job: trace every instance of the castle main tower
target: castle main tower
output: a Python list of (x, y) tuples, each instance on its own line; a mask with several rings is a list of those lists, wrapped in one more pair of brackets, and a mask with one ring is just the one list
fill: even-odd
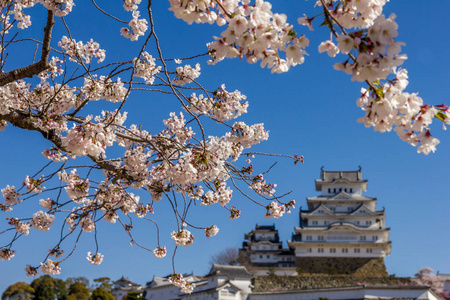
[(390, 229), (385, 227), (385, 210), (376, 210), (377, 199), (363, 195), (367, 188), (367, 180), (363, 179), (361, 169), (354, 171), (325, 171), (322, 167), (320, 179), (315, 180), (316, 191), (321, 192), (318, 196), (307, 198), (308, 210), (300, 210), (300, 226), (295, 228), (295, 233), (292, 237), (292, 241), (288, 241), (289, 248), (295, 249), (295, 264), (298, 269), (308, 273), (351, 274), (365, 276), (387, 276), (383, 258), (390, 253), (391, 245), (389, 238)]

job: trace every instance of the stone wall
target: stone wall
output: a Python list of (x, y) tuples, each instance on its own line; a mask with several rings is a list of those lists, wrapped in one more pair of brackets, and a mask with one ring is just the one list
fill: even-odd
[(345, 274), (359, 276), (386, 277), (388, 275), (383, 258), (369, 258), (325, 257), (296, 257), (295, 265), (298, 269), (299, 274), (304, 273), (312, 273), (327, 274), (331, 275), (336, 274)]
[(328, 275), (310, 274), (311, 275), (295, 276), (277, 276), (273, 275), (269, 276), (257, 276), (251, 280), (254, 287), (253, 292), (260, 292), (267, 291), (288, 290), (315, 289), (324, 288), (347, 287), (362, 285), (379, 285), (383, 286), (398, 285), (406, 286), (410, 285), (414, 285), (411, 278), (400, 278), (391, 276), (387, 277), (363, 277), (347, 275), (336, 275), (332, 276)]

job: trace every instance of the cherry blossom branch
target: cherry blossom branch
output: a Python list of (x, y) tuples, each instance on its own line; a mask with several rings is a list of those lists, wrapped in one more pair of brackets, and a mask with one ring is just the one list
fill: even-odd
[(49, 68), (48, 59), (50, 51), (50, 45), (52, 30), (54, 23), (55, 23), (52, 10), (47, 10), (47, 23), (44, 29), (43, 47), (42, 48), (41, 60), (38, 62), (25, 67), (16, 69), (8, 72), (0, 74), (0, 87), (11, 82), (28, 77), (31, 77), (38, 74), (43, 71)]
[(115, 20), (125, 24), (128, 24), (128, 22), (126, 22), (106, 12), (98, 6), (96, 2), (94, 1), (96, 0), (91, 0), (95, 7), (101, 12), (107, 16)]

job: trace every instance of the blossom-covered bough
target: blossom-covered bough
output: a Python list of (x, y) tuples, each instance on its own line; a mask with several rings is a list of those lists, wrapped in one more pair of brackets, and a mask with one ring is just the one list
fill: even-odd
[[(158, 201), (169, 201), (177, 222), (171, 236), (176, 246), (188, 246), (194, 243), (194, 235), (190, 230), (202, 230), (208, 238), (216, 235), (220, 229), (214, 224), (197, 224), (186, 217), (192, 203), (206, 206), (216, 204), (229, 211), (231, 220), (237, 218), (241, 213), (232, 200), (233, 191), (263, 207), (262, 213), (269, 218), (278, 218), (295, 206), (295, 201), (284, 202), (275, 193), (276, 184), (265, 182), (264, 173), (256, 173), (250, 159), (259, 153), (251, 152), (250, 147), (268, 139), (268, 132), (261, 123), (250, 125), (235, 120), (248, 111), (246, 97), (238, 91), (229, 91), (224, 84), (212, 91), (200, 85), (201, 65), (195, 61), (197, 57), (164, 59), (153, 19), (151, 1), (133, 0), (116, 1), (131, 15), (128, 23), (104, 11), (94, 0), (92, 8), (126, 25), (120, 32), (110, 32), (139, 45), (139, 50), (126, 60), (105, 63), (106, 51), (92, 39), (83, 41), (72, 34), (66, 22), (74, 5), (73, 0), (4, 0), (0, 3), (1, 17), (0, 130), (7, 130), (9, 125), (40, 133), (50, 146), (41, 152), (50, 162), (35, 174), (27, 175), (20, 189), (8, 184), (1, 190), (4, 200), (0, 205), (8, 220), (0, 227), (0, 259), (7, 260), (13, 258), (15, 241), (30, 234), (32, 230), (48, 231), (58, 218), (64, 220), (60, 241), (52, 247), (42, 261), (26, 266), (27, 275), (34, 276), (40, 271), (49, 274), (59, 274), (62, 264), (75, 250), (76, 246), (65, 243), (67, 237), (74, 235), (77, 241), (83, 233), (97, 235), (97, 227), (103, 222), (116, 223), (128, 233), (133, 243), (151, 252), (158, 258), (166, 257), (166, 246), (159, 243), (159, 234), (155, 237), (153, 246), (142, 246), (133, 236), (133, 218), (143, 218), (159, 228), (151, 216), (158, 213)], [(400, 137), (427, 155), (440, 142), (430, 134), (428, 127), (434, 118), (449, 123), (448, 107), (424, 105), (418, 95), (404, 92), (408, 83), (406, 70), (398, 68), (407, 57), (399, 52), (403, 43), (395, 41), (397, 30), (394, 14), (386, 18), (381, 12), (386, 0), (344, 1), (319, 0), (316, 4), (320, 13), (314, 17), (300, 16), (298, 22), (311, 28), (318, 19), (330, 29), (331, 37), (319, 46), (319, 51), (334, 57), (340, 52), (345, 55), (344, 61), (336, 64), (334, 69), (346, 71), (356, 81), (365, 82), (358, 104), (366, 113), (361, 122), (383, 132), (395, 129)], [(270, 3), (259, 0), (169, 0), (171, 12), (188, 23), (214, 23), (226, 29), (208, 45), (209, 64), (215, 64), (226, 58), (246, 59), (250, 63), (257, 62), (277, 73), (286, 72), (289, 68), (303, 63), (309, 41), (306, 36), (297, 34), (285, 15), (272, 12)], [(122, 109), (137, 90), (172, 95), (180, 107), (162, 121), (164, 129), (156, 133), (127, 121), (127, 112)], [(8, 71), (7, 57), (15, 54), (9, 50), (16, 42), (33, 42), (37, 48), (30, 65)], [(20, 40), (21, 33), (26, 31), (33, 19), (26, 12), (34, 6), (42, 8), (33, 12), (47, 14), (43, 37)], [(27, 218), (14, 217), (14, 208), (36, 200), (42, 208)], [(175, 273), (169, 280), (186, 292), (192, 292), (194, 286)], [(226, 132), (221, 136), (212, 136), (204, 125), (208, 118), (216, 122)], [(101, 264), (103, 257), (95, 237), (95, 252), (88, 252), (86, 259), (93, 264)], [(95, 111), (95, 101), (103, 101), (110, 110)], [(64, 29), (65, 35), (56, 36), (52, 33), (54, 25)], [(303, 162), (303, 156), (278, 155), (293, 159), (294, 163)], [(139, 189), (149, 193), (145, 200), (136, 194)], [(251, 193), (243, 189), (244, 184)]]

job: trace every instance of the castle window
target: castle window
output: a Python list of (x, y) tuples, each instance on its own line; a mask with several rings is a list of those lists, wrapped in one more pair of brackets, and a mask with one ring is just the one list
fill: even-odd
[(348, 253), (348, 249), (346, 248), (342, 248), (342, 253)]
[(331, 193), (331, 190), (332, 189), (328, 188), (328, 193)]
[(320, 241), (323, 241), (324, 239), (324, 237), (322, 236), (318, 236), (318, 240)]
[(360, 249), (358, 248), (354, 248), (354, 253), (360, 253)]
[(336, 193), (336, 188), (334, 188), (334, 193)]
[(363, 241), (367, 240), (366, 239), (366, 236), (360, 236), (360, 240)]
[(339, 192), (343, 191), (342, 190), (342, 188), (339, 188)]
[(312, 221), (312, 225), (318, 225), (318, 221)]
[(268, 255), (265, 256), (268, 258), (270, 258), (270, 256)]
[(372, 240), (374, 241), (378, 240), (378, 236), (372, 236)]
[(263, 255), (260, 255), (261, 260), (263, 257)]
[(352, 187), (351, 189), (350, 187), (350, 193), (354, 192), (353, 191)]
[(366, 221), (366, 225), (371, 225), (372, 223), (372, 221)]
[(330, 248), (330, 253), (336, 253), (336, 248)]
[(370, 248), (366, 249), (367, 254), (368, 253), (372, 253), (372, 249), (368, 249)]
[(324, 249), (322, 248), (318, 248), (318, 253), (323, 253), (324, 251)]
[(360, 221), (356, 221), (355, 224), (358, 225), (360, 224)]
[(306, 240), (309, 241), (313, 240), (312, 239), (312, 236), (306, 236)]
[(308, 253), (312, 253), (312, 248), (308, 248), (307, 251)]
[(328, 221), (324, 221), (324, 225), (328, 225)]
[(344, 191), (347, 192), (347, 188), (345, 188)]

